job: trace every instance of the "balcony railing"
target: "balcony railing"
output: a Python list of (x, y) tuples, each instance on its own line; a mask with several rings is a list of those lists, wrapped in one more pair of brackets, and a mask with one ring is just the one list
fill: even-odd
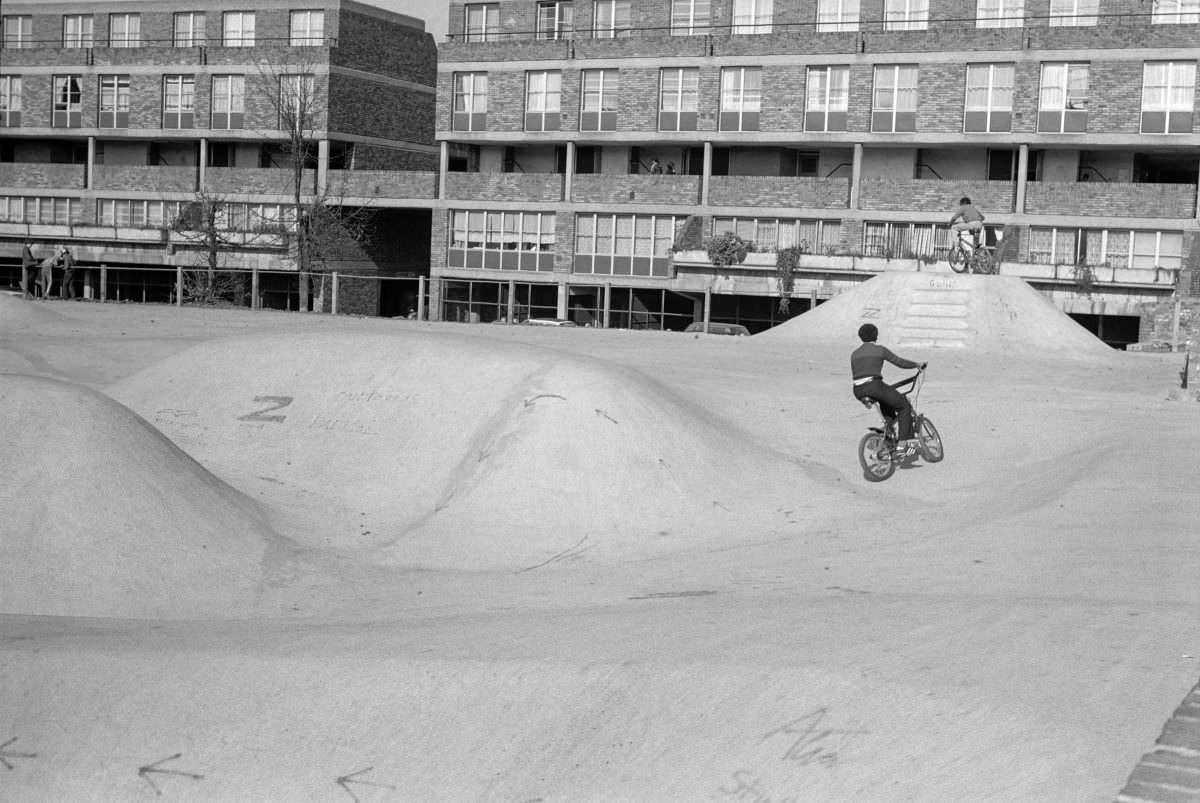
[(328, 194), (333, 197), (374, 197), (394, 199), (433, 199), (436, 195), (437, 173), (429, 171), (361, 170), (331, 170), (328, 174)]
[(78, 190), (84, 188), (86, 177), (86, 167), (81, 164), (25, 163), (0, 163), (0, 187), (18, 188), (22, 190), (37, 189), (61, 189)]
[[(294, 194), (294, 172), (289, 168), (207, 168), (205, 175), (205, 190), (212, 193), (280, 195), (290, 197)], [(316, 193), (316, 171), (305, 169), (301, 179), (301, 193), (306, 195)]]
[(194, 166), (184, 167), (129, 165), (95, 165), (93, 173), (93, 190), (144, 190), (164, 192), (194, 192), (197, 188), (198, 168)]
[(700, 176), (681, 175), (601, 174), (579, 174), (574, 177), (572, 201), (579, 203), (612, 204), (628, 203), (651, 204), (695, 204), (699, 202)]
[(948, 219), (956, 209), (960, 198), (966, 196), (971, 198), (973, 204), (986, 214), (1013, 212), (1015, 189), (1013, 181), (907, 179), (885, 179), (863, 178), (860, 187), (860, 209), (871, 210), (945, 212)]
[(561, 174), (523, 173), (477, 173), (451, 172), (446, 174), (446, 197), (451, 200), (508, 201), (548, 202), (555, 203), (562, 201), (565, 176)]
[(709, 203), (715, 206), (793, 207), (819, 209), (844, 209), (848, 207), (850, 181), (846, 178), (790, 177), (767, 176), (712, 176), (710, 180)]
[(1113, 217), (1170, 218), (1190, 219), (1196, 216), (1197, 184), (1162, 184), (1119, 182), (1091, 182), (1030, 182), (1027, 186), (1025, 212), (1030, 215), (1047, 214)]

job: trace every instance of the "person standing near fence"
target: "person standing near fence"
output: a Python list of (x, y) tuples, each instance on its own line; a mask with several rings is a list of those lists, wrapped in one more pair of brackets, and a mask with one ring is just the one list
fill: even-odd
[(34, 284), (37, 278), (36, 274), (38, 262), (32, 251), (32, 242), (26, 238), (23, 246), (22, 253), (22, 259), (21, 288), (23, 292), (23, 299), (29, 299), (32, 297)]
[(64, 272), (61, 282), (60, 291), (60, 297), (64, 299), (75, 299), (75, 294), (72, 279), (75, 266), (75, 261), (69, 247), (63, 246), (60, 252), (59, 259)]

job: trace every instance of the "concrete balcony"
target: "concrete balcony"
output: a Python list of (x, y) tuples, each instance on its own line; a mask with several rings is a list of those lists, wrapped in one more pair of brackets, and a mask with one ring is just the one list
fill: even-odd
[(564, 174), (514, 173), (475, 173), (451, 172), (446, 174), (446, 199), (451, 200), (556, 203), (563, 201)]
[[(290, 168), (207, 168), (205, 174), (205, 188), (207, 192), (236, 195), (246, 194), (283, 196), (289, 199), (294, 193), (294, 174)], [(312, 195), (316, 189), (316, 170), (304, 170), (301, 183), (301, 194)]]
[(20, 189), (24, 191), (38, 189), (80, 190), (84, 188), (86, 177), (86, 169), (85, 165), (41, 163), (0, 163), (0, 187)]
[(95, 165), (93, 173), (93, 189), (98, 190), (169, 192), (195, 192), (197, 188), (198, 167), (179, 167), (132, 165)]
[(455, 39), (439, 44), (437, 50), (438, 61), (443, 63), (483, 61), (492, 62), (558, 60), (570, 58), (572, 50), (572, 41), (567, 39), (535, 39), (531, 34), (523, 34), (520, 38), (506, 39), (501, 41), (467, 42), (461, 38)]
[(844, 209), (848, 207), (850, 182), (847, 178), (782, 177), (774, 176), (712, 176), (710, 180), (709, 204), (715, 206), (793, 207), (819, 209)]
[(863, 178), (860, 189), (860, 208), (866, 210), (944, 212), (948, 220), (956, 209), (959, 198), (967, 195), (984, 214), (1013, 212), (1016, 185), (1010, 181), (974, 181), (907, 179), (879, 179)]
[(1197, 184), (1165, 184), (1102, 182), (1031, 182), (1027, 185), (1025, 213), (1032, 215), (1046, 214), (1120, 217), (1192, 219), (1196, 216)]
[(343, 170), (331, 170), (328, 174), (328, 194), (333, 197), (375, 197), (393, 199), (432, 199), (436, 197), (437, 173), (427, 171)]
[(603, 174), (579, 174), (574, 177), (572, 201), (577, 203), (600, 204), (655, 204), (660, 205), (695, 204), (699, 202), (700, 177), (679, 175)]

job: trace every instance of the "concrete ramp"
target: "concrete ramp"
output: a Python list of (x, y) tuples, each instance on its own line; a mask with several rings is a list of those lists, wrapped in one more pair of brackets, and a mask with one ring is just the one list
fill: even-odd
[(864, 322), (874, 323), (880, 330), (880, 341), (895, 348), (942, 349), (1049, 354), (1080, 359), (1112, 357), (1112, 350), (1018, 277), (891, 272), (879, 275), (758, 337), (856, 343), (856, 329)]

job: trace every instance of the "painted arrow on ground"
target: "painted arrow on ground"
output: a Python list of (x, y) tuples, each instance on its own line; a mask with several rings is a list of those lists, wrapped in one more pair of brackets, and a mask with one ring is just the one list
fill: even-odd
[(169, 757), (148, 765), (143, 766), (138, 769), (138, 775), (150, 785), (154, 790), (157, 796), (161, 796), (161, 790), (149, 776), (153, 773), (182, 776), (197, 780), (203, 779), (204, 775), (176, 770), (158, 768), (161, 764), (181, 758), (182, 754), (177, 753)]
[(17, 753), (4, 751), (5, 749), (17, 741), (19, 737), (15, 737), (0, 745), (0, 761), (8, 771), (14, 770), (14, 765), (7, 760), (21, 758), (30, 759), (38, 757), (36, 753)]
[(345, 790), (353, 799), (357, 803), (359, 803), (359, 798), (355, 795), (354, 791), (349, 788), (348, 784), (352, 783), (385, 788), (394, 791), (396, 787), (391, 785), (366, 781), (355, 780), (356, 777), (371, 771), (373, 767), (366, 768), (343, 776), (338, 777), (335, 782)]

